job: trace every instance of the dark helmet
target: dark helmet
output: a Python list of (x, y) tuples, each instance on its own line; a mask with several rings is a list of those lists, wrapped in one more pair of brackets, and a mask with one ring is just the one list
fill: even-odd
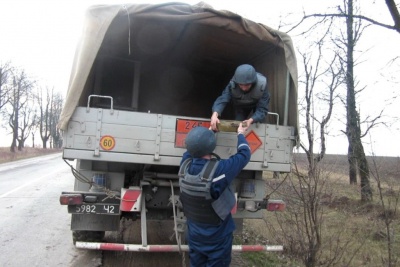
[(188, 151), (192, 157), (199, 158), (212, 153), (216, 146), (216, 140), (214, 132), (204, 127), (199, 126), (194, 128), (187, 134), (185, 142), (186, 143), (186, 147)]
[(239, 66), (238, 66), (236, 70), (232, 80), (236, 83), (239, 84), (249, 84), (256, 83), (257, 81), (257, 74), (253, 66), (252, 66), (248, 64), (244, 64)]

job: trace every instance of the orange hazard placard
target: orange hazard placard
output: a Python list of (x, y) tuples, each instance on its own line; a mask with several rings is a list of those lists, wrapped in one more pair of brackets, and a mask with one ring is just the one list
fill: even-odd
[(184, 148), (185, 148), (185, 139), (188, 132), (192, 129), (200, 126), (208, 128), (210, 127), (210, 121), (191, 120), (181, 119), (177, 119), (176, 124), (175, 145), (175, 147)]
[(261, 140), (256, 133), (252, 130), (251, 130), (245, 137), (249, 144), (251, 150), (251, 154), (253, 154), (255, 150), (256, 150), (262, 145), (262, 141)]
[(115, 141), (114, 137), (107, 135), (105, 136), (103, 136), (100, 141), (100, 145), (103, 150), (112, 150), (115, 146)]

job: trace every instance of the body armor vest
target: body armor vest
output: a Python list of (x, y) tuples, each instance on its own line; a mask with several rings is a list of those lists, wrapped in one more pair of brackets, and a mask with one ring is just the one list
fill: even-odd
[(210, 190), (214, 174), (219, 162), (215, 159), (208, 161), (198, 175), (192, 175), (188, 173), (188, 169), (191, 163), (192, 159), (190, 158), (185, 160), (179, 171), (180, 199), (182, 203), (185, 216), (195, 222), (216, 225), (220, 224), (222, 220), (226, 219), (236, 202), (236, 198), (229, 187), (225, 189), (218, 199), (214, 199), (211, 197)]
[(258, 73), (257, 74), (257, 81), (253, 86), (249, 92), (243, 92), (237, 84), (232, 81), (231, 80), (230, 87), (232, 88), (230, 88), (232, 96), (232, 100), (235, 106), (250, 107), (248, 108), (255, 107), (261, 97), (266, 89), (267, 81), (266, 77)]

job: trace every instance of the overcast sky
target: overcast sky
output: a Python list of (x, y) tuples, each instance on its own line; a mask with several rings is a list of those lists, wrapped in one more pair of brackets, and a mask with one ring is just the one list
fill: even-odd
[[(84, 13), (87, 7), (94, 4), (121, 3), (151, 3), (172, 2), (158, 0), (126, 1), (62, 0), (0, 0), (0, 63), (10, 61), (14, 67), (24, 69), (29, 76), (38, 81), (42, 87), (53, 87), (65, 95), (68, 87), (69, 77), (76, 46), (81, 32)], [(382, 77), (383, 73), (389, 75), (386, 65), (389, 59), (400, 55), (400, 34), (381, 28), (377, 28), (368, 32), (359, 48), (368, 50), (363, 57), (363, 62), (357, 75), (361, 77), (368, 88), (360, 100), (364, 108), (379, 110), (386, 103), (384, 99), (398, 91), (399, 85), (384, 82), (389, 77)], [(252, 0), (240, 1), (210, 0), (205, 2), (217, 9), (229, 10), (257, 22), (265, 24), (273, 28), (278, 27), (279, 21), (290, 13), (297, 13), (300, 17), (304, 9), (308, 13), (315, 12), (324, 13), (329, 6), (334, 6), (337, 1), (306, 0)], [(375, 129), (371, 144), (377, 155), (400, 156), (398, 141), (399, 131), (398, 124), (390, 129)], [(347, 143), (345, 137), (328, 137), (328, 153), (338, 153), (345, 154), (347, 150)], [(377, 18), (387, 18), (386, 23), (393, 24), (385, 6), (370, 5), (366, 9), (363, 5), (363, 12)], [(0, 146), (10, 146), (11, 138), (1, 129), (0, 134)], [(399, 103), (387, 107), (387, 114), (400, 114)], [(392, 75), (398, 78), (399, 68), (391, 68)], [(195, 4), (201, 1), (184, 0), (179, 2)], [(366, 143), (365, 148), (369, 154), (372, 146)], [(362, 0), (363, 4), (372, 3), (372, 0)], [(294, 37), (294, 46), (298, 40)]]

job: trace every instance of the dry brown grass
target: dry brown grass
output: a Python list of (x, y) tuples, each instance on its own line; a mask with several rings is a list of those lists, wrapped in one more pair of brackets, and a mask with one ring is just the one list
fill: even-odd
[[(356, 185), (349, 185), (347, 159), (346, 155), (328, 155), (326, 161), (322, 163), (324, 172), (320, 174), (326, 177), (326, 189), (321, 196), (322, 217), (323, 222), (322, 231), (323, 242), (320, 256), (327, 258), (336, 249), (343, 249), (343, 255), (337, 266), (348, 266), (352, 267), (365, 266), (371, 267), (380, 266), (387, 266), (387, 236), (384, 223), (384, 210), (379, 200), (377, 184), (372, 174), (370, 180), (373, 190), (374, 198), (371, 203), (361, 203), (360, 198), (360, 188)], [(395, 202), (395, 197), (400, 195), (399, 166), (400, 168), (399, 158), (379, 157), (368, 159), (373, 170), (372, 160), (376, 162), (381, 176), (387, 211), (393, 221), (391, 225), (392, 229), (393, 250), (398, 257), (397, 251), (400, 251), (400, 215), (398, 211), (400, 203)], [(265, 211), (263, 220), (245, 220), (246, 228), (254, 234), (259, 239), (267, 240), (267, 244), (283, 244), (287, 251), (290, 245), (284, 243), (282, 230), (287, 234), (293, 231), (288, 212), (293, 211), (293, 207), (288, 206), (286, 211), (282, 213), (273, 213)], [(271, 198), (284, 200), (288, 205), (292, 202), (291, 198), (294, 194), (290, 184), (284, 182)], [(269, 173), (265, 173), (264, 177), (267, 185), (267, 193), (281, 183), (284, 175), (277, 179), (273, 179)], [(279, 263), (274, 266), (304, 266), (299, 258), (284, 252), (285, 257), (279, 257), (294, 260), (296, 264)], [(306, 168), (306, 161), (304, 157), (296, 158), (302, 173)], [(320, 262), (320, 266), (327, 266)], [(336, 245), (332, 241), (337, 241)]]
[(10, 152), (10, 148), (8, 147), (0, 147), (0, 163), (4, 163), (23, 159), (35, 157), (54, 153), (58, 153), (61, 152), (61, 149), (51, 149), (33, 148), (27, 147), (22, 150), (23, 151)]

